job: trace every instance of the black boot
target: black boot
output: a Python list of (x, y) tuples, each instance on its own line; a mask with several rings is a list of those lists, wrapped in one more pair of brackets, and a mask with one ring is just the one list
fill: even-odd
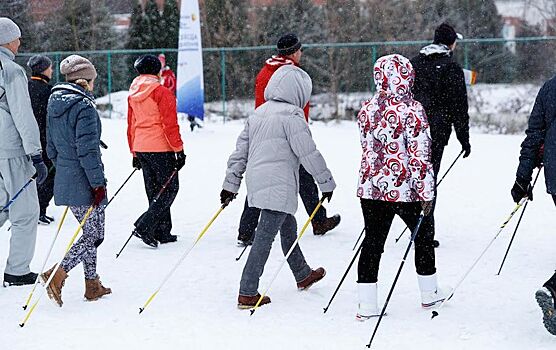
[(238, 247), (244, 247), (252, 245), (253, 241), (253, 238), (254, 234), (252, 233), (245, 233), (239, 232), (239, 234), (237, 240), (238, 240), (237, 243)]
[(141, 233), (137, 230), (135, 229), (132, 234), (137, 237), (141, 239), (144, 243), (151, 247), (156, 248), (157, 248), (158, 244), (158, 242), (153, 236), (148, 233)]
[(177, 235), (167, 234), (163, 235), (161, 235), (156, 237), (155, 239), (161, 244), (176, 242), (177, 240)]
[(29, 285), (34, 284), (38, 276), (38, 274), (37, 273), (29, 272), (29, 273), (24, 275), (18, 276), (5, 273), (4, 274), (4, 282), (3, 280), (4, 287), (11, 286), (18, 286)]

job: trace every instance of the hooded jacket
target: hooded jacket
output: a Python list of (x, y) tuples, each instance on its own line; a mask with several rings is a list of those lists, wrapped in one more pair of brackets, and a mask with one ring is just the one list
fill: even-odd
[(308, 74), (294, 65), (284, 65), (273, 74), (265, 91), (265, 103), (256, 109), (254, 114), (248, 118), (244, 129), (238, 137), (235, 150), (229, 158), (223, 189), (234, 193), (238, 192), (243, 175), (246, 171), (247, 195), (249, 206), (292, 214), (296, 214), (299, 189), (299, 169), (300, 163), (313, 176), (322, 192), (332, 192), (336, 185), (323, 157), (317, 149), (305, 120), (302, 107), (309, 101), (312, 89), (312, 83)]
[(424, 110), (420, 103), (413, 99), (411, 91), (415, 75), (411, 64), (408, 59), (400, 55), (390, 55), (379, 58), (374, 67), (374, 77), (377, 91), (372, 99), (365, 101), (358, 115), (358, 121), (362, 151), (362, 157), (357, 194), (360, 198), (393, 202), (431, 201), (434, 197), (434, 178), (431, 160), (431, 141), (429, 127)]
[(48, 157), (56, 167), (54, 190), (55, 205), (84, 206), (92, 205), (93, 200), (92, 189), (106, 184), (100, 149), (101, 122), (95, 107), (93, 96), (78, 85), (70, 83), (61, 83), (54, 86), (48, 104), (47, 111), (48, 115), (47, 124), (47, 151)]
[(128, 100), (128, 126), (127, 133), (130, 150), (133, 154), (136, 152), (178, 152), (183, 150), (183, 143), (181, 138), (177, 119), (176, 98), (172, 92), (160, 84), (158, 77), (151, 75), (140, 75), (133, 80), (130, 88)]
[(416, 100), (420, 102), (426, 111), (430, 125), (433, 142), (442, 146), (447, 145), (452, 131), (452, 125), (456, 132), (456, 136), (462, 145), (469, 144), (469, 122), (467, 93), (463, 69), (452, 59), (452, 51), (445, 45), (432, 44), (423, 48), (418, 55), (411, 60), (416, 76), (413, 92)]
[(39, 131), (32, 109), (27, 84), (27, 77), (24, 69), (13, 61), (16, 56), (8, 49), (0, 46), (0, 159), (13, 158), (39, 154), (41, 150)]
[[(265, 61), (265, 65), (263, 67), (259, 72), (256, 78), (255, 85), (255, 108), (256, 108), (263, 104), (266, 100), (264, 94), (269, 81), (272, 76), (276, 71), (276, 70), (285, 65), (292, 65), (297, 66), (294, 61), (279, 55), (275, 55)], [(309, 102), (303, 107), (303, 108), (306, 121), (308, 121), (309, 115)]]
[(51, 94), (52, 87), (49, 83), (49, 78), (42, 75), (35, 76), (32, 76), (28, 82), (28, 89), (31, 101), (33, 112), (39, 128), (41, 146), (43, 150), (43, 159), (48, 167), (52, 165), (46, 154), (47, 139), (46, 135), (47, 109), (48, 101)]

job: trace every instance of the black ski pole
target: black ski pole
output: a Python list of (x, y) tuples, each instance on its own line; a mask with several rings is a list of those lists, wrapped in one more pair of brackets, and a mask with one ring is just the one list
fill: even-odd
[[(462, 150), (455, 159), (450, 166), (436, 185), (437, 187), (439, 186), (450, 171), (462, 155), (463, 155), (464, 151)], [(407, 229), (407, 226), (396, 239), (395, 242), (396, 243), (397, 243), (405, 233)]]
[[(523, 217), (526, 209), (529, 203), (529, 201), (527, 201), (524, 206), (521, 213), (514, 231), (503, 259), (502, 261), (498, 272), (497, 275), (500, 275), (502, 269), (504, 265), (510, 249), (511, 247), (519, 227)], [(541, 166), (538, 171), (532, 186), (532, 190), (534, 188), (539, 177), (541, 170)]]
[(344, 274), (339, 283), (326, 307), (324, 309), (323, 307), (324, 313), (326, 313), (334, 299), (344, 281), (350, 270), (360, 252), (362, 248), (362, 244), (361, 244), (353, 257)]
[(371, 338), (369, 342), (366, 346), (370, 348), (377, 332), (379, 326), (384, 315), (389, 302), (406, 260), (407, 257), (413, 243), (417, 235), (422, 222), (425, 216), (423, 212), (419, 218), (416, 226), (411, 236), (411, 238), (399, 267), (391, 288), (381, 312), (380, 316), (377, 322), (375, 327)]
[(356, 248), (364, 233), (364, 230), (366, 229), (363, 228), (353, 248), (352, 249), (353, 252)]
[(240, 254), (240, 255), (234, 260), (239, 261), (247, 249), (248, 247), (248, 245), (246, 245), (243, 249)]
[[(160, 197), (166, 189), (178, 171), (176, 168), (171, 174), (167, 181), (165, 183), (149, 206), (149, 208), (154, 204), (155, 204)], [(117, 259), (121, 254), (133, 236), (133, 231), (120, 250), (116, 255)]]
[(138, 169), (136, 168), (134, 168), (134, 169), (130, 175), (127, 178), (124, 182), (119, 188), (108, 202), (105, 208), (111, 203), (118, 194), (131, 178)]

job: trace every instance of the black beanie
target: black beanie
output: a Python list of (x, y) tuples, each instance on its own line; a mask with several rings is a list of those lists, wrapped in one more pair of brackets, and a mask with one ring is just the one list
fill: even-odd
[(458, 37), (458, 35), (453, 27), (446, 23), (442, 23), (441, 25), (436, 28), (434, 38), (434, 44), (443, 44), (447, 46), (453, 45)]
[(283, 56), (287, 56), (293, 54), (301, 48), (301, 43), (296, 35), (292, 33), (283, 35), (278, 41), (277, 44), (278, 53)]
[(147, 54), (138, 58), (134, 63), (134, 67), (139, 74), (143, 74), (158, 75), (162, 67), (160, 61), (157, 56), (151, 54)]
[(52, 65), (52, 61), (46, 56), (40, 55), (34, 55), (28, 60), (27, 65), (31, 70), (32, 71), (32, 75), (35, 76), (41, 74)]

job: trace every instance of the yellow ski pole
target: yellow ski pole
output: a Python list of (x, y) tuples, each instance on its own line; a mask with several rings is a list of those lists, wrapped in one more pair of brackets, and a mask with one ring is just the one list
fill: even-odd
[(261, 295), (256, 304), (250, 311), (251, 317), (259, 307), (261, 302), (268, 292), (272, 284), (279, 274), (281, 270), (287, 261), (287, 260), (291, 254), (301, 238), (304, 234), (308, 226), (322, 205), (325, 199), (324, 195), (318, 203), (311, 215), (306, 222), (302, 228), (298, 236), (292, 245), (284, 258), (284, 259), (277, 271), (264, 292)]
[[(40, 270), (40, 273), (44, 272), (47, 263), (54, 246), (59, 234), (61, 230), (61, 228), (66, 217), (69, 207), (66, 207), (58, 225), (56, 233), (53, 239), (43, 264)], [(39, 282), (40, 276), (37, 276), (37, 278), (31, 291), (24, 306), (23, 305), (23, 310), (26, 310), (31, 300), (34, 293)]]
[[(53, 278), (63, 259), (63, 257), (55, 266), (51, 274), (45, 284), (44, 288), (39, 296), (35, 302), (31, 307), (23, 320), (19, 325), (20, 327), (24, 327), (26, 323), (29, 319), (44, 294), (45, 290), (47, 289)], [(84, 217), (80, 223), (76, 231), (72, 237), (64, 254), (64, 257), (70, 249), (79, 233), (85, 224), (90, 215), (94, 208), (94, 206), (91, 206), (86, 213)]]
[(153, 300), (165, 284), (196, 245), (201, 239), (215, 220), (229, 203), (227, 202), (222, 205), (216, 213), (206, 225), (194, 242), (190, 248), (186, 251), (184, 253), (178, 261), (169, 272), (152, 295), (148, 298), (144, 305), (139, 310), (139, 314), (141, 314)]

